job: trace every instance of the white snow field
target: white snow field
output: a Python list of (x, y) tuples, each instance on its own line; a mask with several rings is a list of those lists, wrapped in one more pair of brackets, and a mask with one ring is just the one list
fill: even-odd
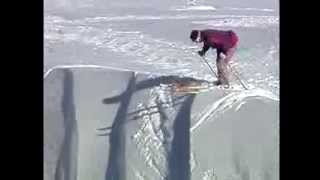
[[(135, 1), (123, 0), (112, 1), (92, 0), (45, 0), (44, 13), (44, 180), (279, 180), (279, 25), (278, 2), (270, 0), (257, 1), (253, 0), (223, 0), (219, 1), (199, 0), (139, 0)], [(245, 91), (234, 76), (231, 80), (232, 89), (227, 90), (219, 88), (197, 94), (177, 94), (169, 90), (173, 82), (210, 81), (217, 80), (196, 52), (201, 49), (201, 45), (190, 42), (189, 35), (192, 29), (205, 29), (203, 28), (232, 29), (239, 35), (240, 42), (232, 64), (242, 81), (250, 88)], [(215, 70), (215, 51), (210, 50), (205, 57)]]

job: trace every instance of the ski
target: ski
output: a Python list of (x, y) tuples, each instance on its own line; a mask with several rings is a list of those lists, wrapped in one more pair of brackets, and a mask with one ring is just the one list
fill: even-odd
[(184, 84), (174, 83), (172, 87), (172, 91), (177, 94), (195, 94), (202, 93), (219, 89), (222, 90), (233, 91), (235, 90), (231, 88), (227, 88), (222, 86), (218, 86), (213, 83), (198, 83), (188, 84)]

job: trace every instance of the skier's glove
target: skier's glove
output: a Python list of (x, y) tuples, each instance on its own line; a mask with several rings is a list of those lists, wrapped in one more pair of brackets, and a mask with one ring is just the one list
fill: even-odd
[(198, 53), (201, 57), (204, 56), (205, 53), (202, 51), (198, 51)]

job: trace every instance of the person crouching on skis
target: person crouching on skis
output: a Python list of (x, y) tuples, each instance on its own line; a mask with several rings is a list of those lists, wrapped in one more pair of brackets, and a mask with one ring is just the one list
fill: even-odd
[(214, 83), (217, 85), (229, 85), (229, 77), (228, 66), (231, 59), (236, 50), (238, 41), (238, 37), (235, 32), (231, 30), (225, 31), (221, 30), (207, 29), (205, 30), (192, 30), (191, 34), (190, 35), (190, 39), (194, 42), (200, 43), (203, 42), (203, 47), (201, 51), (198, 51), (198, 53), (201, 57), (205, 55), (205, 53), (210, 49), (208, 48), (216, 49), (217, 55), (216, 61), (218, 73), (218, 80)]

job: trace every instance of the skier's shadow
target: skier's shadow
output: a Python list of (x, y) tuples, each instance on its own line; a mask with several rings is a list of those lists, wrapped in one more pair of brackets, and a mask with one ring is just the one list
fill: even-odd
[[(127, 116), (139, 113), (143, 109), (132, 113), (128, 113), (128, 109), (133, 93), (137, 92), (141, 90), (148, 89), (165, 84), (169, 85), (174, 83), (187, 84), (193, 82), (208, 82), (206, 81), (192, 78), (175, 76), (163, 76), (149, 79), (136, 83), (136, 76), (133, 74), (125, 91), (119, 95), (103, 99), (103, 104), (108, 104), (119, 103), (119, 107), (115, 118), (111, 127), (100, 128), (97, 130), (104, 131), (110, 130), (110, 132), (102, 134), (102, 136), (109, 136), (109, 143), (110, 147), (108, 164), (105, 176), (105, 180), (112, 179), (122, 180), (126, 179), (125, 154), (125, 130), (124, 125), (127, 120)], [(191, 94), (186, 95), (176, 96), (173, 101), (174, 106), (182, 104), (175, 118), (173, 127), (174, 135), (171, 145), (171, 149), (168, 156), (168, 168), (169, 172), (166, 179), (171, 180), (182, 179), (186, 180), (190, 179), (190, 168), (189, 164), (190, 144), (189, 142), (190, 138), (190, 117), (192, 105), (195, 95)], [(133, 119), (134, 120), (140, 119), (136, 115)], [(157, 114), (162, 112), (153, 112)], [(176, 103), (181, 100), (183, 102)], [(146, 108), (152, 108), (151, 106)]]

